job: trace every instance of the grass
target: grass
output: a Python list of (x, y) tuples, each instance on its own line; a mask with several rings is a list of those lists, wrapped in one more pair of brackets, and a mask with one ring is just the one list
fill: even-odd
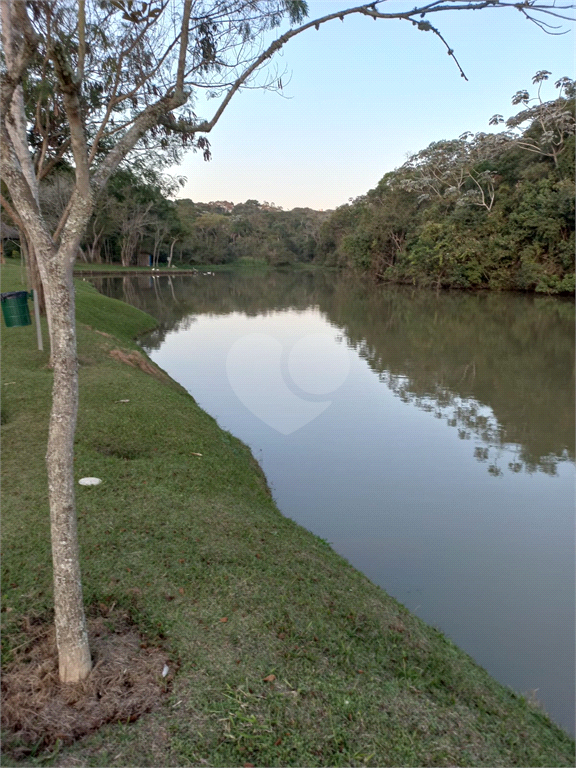
[[(233, 262), (221, 264), (205, 264), (191, 263), (187, 264), (179, 263), (170, 268), (164, 263), (159, 264), (159, 270), (165, 273), (178, 274), (178, 272), (195, 270), (203, 272), (208, 271), (250, 271), (276, 269), (264, 260), (250, 257), (242, 257)], [(74, 268), (75, 274), (79, 275), (84, 272), (96, 272), (139, 273), (153, 274), (151, 267), (126, 267), (116, 262), (107, 264), (95, 264), (77, 262)], [(293, 264), (279, 268), (294, 271), (335, 271), (335, 268), (320, 266), (311, 262), (294, 262)]]
[[(499, 684), (453, 643), (417, 618), (334, 552), (328, 544), (280, 514), (251, 452), (198, 407), (191, 396), (149, 362), (141, 368), (123, 362), (137, 350), (133, 336), (155, 325), (152, 318), (125, 304), (99, 295), (87, 282), (77, 281), (77, 312), (81, 394), (76, 446), (76, 475), (103, 478), (99, 487), (76, 487), (85, 603), (89, 611), (115, 605), (128, 613), (149, 642), (162, 645), (177, 670), (169, 697), (135, 723), (111, 723), (76, 743), (30, 757), (26, 765), (139, 766), (574, 766), (574, 742), (539, 709)], [(37, 351), (33, 326), (3, 330), (3, 655), (7, 663), (27, 621), (50, 620), (52, 593), (44, 458), (52, 374), (46, 366), (48, 355)], [(19, 289), (20, 268), (9, 264), (2, 267), (3, 291)], [(23, 764), (5, 756), (4, 765)]]
[[(160, 272), (175, 274), (179, 272), (202, 271), (229, 271), (235, 269), (239, 269), (270, 268), (267, 263), (249, 259), (245, 262), (239, 260), (235, 262), (220, 264), (204, 264), (192, 263), (186, 264), (180, 263), (169, 268), (166, 263), (161, 263), (158, 268)], [(117, 262), (105, 264), (95, 264), (77, 262), (74, 269), (76, 275), (86, 272), (90, 273), (95, 272), (103, 272), (108, 273), (112, 272), (132, 274), (135, 273), (154, 274), (152, 268), (148, 266), (143, 267), (135, 266), (126, 267)]]
[[(260, 263), (255, 260), (252, 264), (250, 259), (246, 264), (240, 260), (236, 262), (223, 264), (201, 264), (193, 263), (185, 264), (181, 263), (168, 267), (167, 263), (160, 263), (158, 267), (159, 271), (172, 274), (178, 274), (178, 272), (201, 271), (228, 271), (235, 268), (251, 268), (263, 266), (270, 267), (264, 262)], [(148, 266), (124, 266), (117, 262), (111, 263), (88, 263), (76, 262), (74, 269), (76, 275), (86, 272), (90, 273), (95, 272), (110, 272), (127, 273), (131, 274), (135, 273), (154, 274), (154, 270)]]
[[(124, 266), (118, 262), (110, 263), (92, 263), (76, 262), (74, 269), (74, 273), (91, 272), (108, 272), (112, 271), (122, 273), (122, 272), (131, 274), (137, 272), (154, 274), (151, 266)], [(163, 263), (158, 266), (160, 271), (168, 271), (176, 273), (181, 270), (186, 271), (194, 269), (196, 265), (174, 265), (169, 268), (167, 263)]]

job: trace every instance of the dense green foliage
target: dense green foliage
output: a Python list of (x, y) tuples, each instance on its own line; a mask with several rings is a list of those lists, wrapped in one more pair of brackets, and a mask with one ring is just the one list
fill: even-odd
[(182, 260), (194, 263), (226, 263), (235, 261), (262, 262), (274, 266), (285, 266), (298, 262), (309, 262), (315, 257), (318, 234), (321, 223), (328, 218), (328, 213), (305, 208), (296, 208), (288, 212), (266, 202), (260, 203), (256, 200), (248, 200), (244, 203), (235, 205), (228, 202), (219, 202), (206, 204), (194, 203), (190, 200), (177, 200), (178, 216), (187, 233), (182, 243)]
[[(188, 199), (170, 200), (179, 185), (177, 181), (163, 175), (159, 169), (147, 168), (145, 174), (138, 170), (121, 169), (113, 175), (108, 186), (99, 199), (80, 250), (79, 261), (94, 264), (108, 263), (126, 266), (174, 263), (185, 264), (224, 264), (240, 260), (244, 263), (263, 263), (273, 266), (286, 266), (298, 262), (309, 262), (315, 257), (320, 226), (330, 214), (301, 207), (287, 212), (269, 203), (250, 200), (236, 205), (226, 201), (196, 203)], [(43, 183), (40, 189), (43, 212), (54, 228), (62, 214), (72, 183), (69, 169), (61, 168), (59, 172)], [(18, 250), (17, 243), (8, 241), (5, 250), (8, 255)]]
[[(151, 263), (212, 264), (245, 263), (287, 266), (300, 262), (349, 269), (369, 274), (374, 280), (439, 287), (532, 291), (551, 294), (568, 294), (574, 292), (574, 153), (574, 82), (568, 78), (557, 80), (558, 98), (544, 102), (540, 94), (550, 74), (543, 70), (533, 78), (538, 90), (535, 98), (520, 90), (511, 101), (523, 109), (507, 120), (501, 133), (462, 134), (458, 139), (439, 141), (411, 156), (403, 166), (385, 175), (373, 190), (336, 210), (324, 212), (300, 207), (287, 212), (272, 204), (249, 200), (240, 204), (223, 201), (207, 203), (170, 199), (178, 188), (178, 181), (165, 176), (154, 157), (118, 171), (99, 200), (80, 253), (83, 261), (147, 265)], [(59, 172), (51, 175), (41, 186), (41, 204), (46, 217), (59, 221), (71, 183), (70, 170), (61, 164)], [(489, 121), (494, 125), (505, 121), (498, 114)]]
[[(317, 259), (325, 264), (365, 271), (378, 280), (443, 287), (507, 289), (548, 293), (571, 293), (574, 289), (574, 83), (567, 78), (557, 81), (560, 97), (547, 103), (540, 98), (540, 88), (550, 73), (540, 72), (533, 78), (539, 89), (535, 100), (525, 91), (518, 92), (512, 102), (528, 107), (505, 123), (509, 129), (500, 134), (465, 134), (456, 140), (436, 142), (413, 156), (400, 168), (386, 174), (375, 188), (349, 205), (339, 207), (321, 229)], [(503, 122), (498, 114), (490, 123)]]

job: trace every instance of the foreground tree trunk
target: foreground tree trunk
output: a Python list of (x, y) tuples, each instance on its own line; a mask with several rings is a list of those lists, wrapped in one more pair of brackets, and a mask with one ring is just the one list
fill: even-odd
[(78, 405), (78, 370), (75, 325), (75, 309), (72, 259), (64, 266), (56, 258), (48, 266), (46, 284), (51, 306), (57, 306), (60, 310), (53, 315), (50, 332), (54, 378), (46, 463), (47, 462), (53, 566), (56, 639), (58, 649), (60, 678), (62, 682), (76, 682), (86, 678), (91, 668), (91, 662), (82, 595), (74, 485), (74, 442)]
[(85, 678), (90, 671), (91, 663), (82, 597), (75, 503), (73, 450), (78, 404), (78, 372), (76, 345), (73, 267), (81, 235), (84, 231), (94, 204), (88, 187), (84, 195), (74, 194), (69, 227), (64, 231), (60, 247), (56, 248), (28, 184), (21, 173), (7, 135), (4, 131), (0, 145), (3, 175), (21, 215), (30, 248), (38, 255), (37, 264), (45, 291), (54, 379), (47, 451), (48, 491), (54, 576), (54, 594), (56, 635), (61, 682), (76, 682)]

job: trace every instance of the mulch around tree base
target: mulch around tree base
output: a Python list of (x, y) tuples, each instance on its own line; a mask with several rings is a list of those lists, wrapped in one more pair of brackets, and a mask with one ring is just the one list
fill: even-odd
[[(50, 748), (58, 741), (68, 744), (92, 732), (109, 722), (132, 722), (157, 705), (168, 689), (174, 672), (174, 666), (163, 649), (148, 647), (126, 615), (117, 613), (89, 620), (88, 629), (93, 667), (85, 682), (62, 684), (59, 679), (54, 626), (29, 626), (28, 640), (14, 650), (14, 659), (6, 668), (2, 676), (1, 715), (3, 734), (3, 750), (16, 758), (22, 758), (40, 749)], [(162, 677), (166, 663), (169, 667), (168, 676)]]

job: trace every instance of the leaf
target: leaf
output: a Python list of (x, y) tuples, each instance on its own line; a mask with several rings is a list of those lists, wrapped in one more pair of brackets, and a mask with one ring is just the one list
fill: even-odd
[(181, 586), (179, 589), (178, 587), (178, 593), (179, 591), (180, 595), (184, 595), (184, 590)]
[(228, 621), (228, 617), (224, 617), (220, 619), (220, 623), (224, 623)]
[(271, 674), (264, 678), (263, 677), (263, 681), (266, 682), (273, 682), (276, 678), (277, 677), (273, 674)]

